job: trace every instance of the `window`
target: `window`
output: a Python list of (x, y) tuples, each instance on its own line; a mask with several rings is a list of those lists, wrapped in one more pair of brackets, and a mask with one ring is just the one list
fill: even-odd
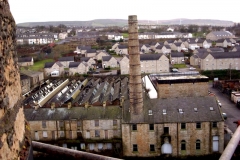
[(117, 126), (117, 120), (113, 120), (113, 126)]
[(95, 130), (95, 137), (100, 137), (100, 131), (99, 130)]
[(186, 150), (186, 142), (187, 141), (183, 140), (181, 142), (181, 150)]
[(164, 127), (164, 134), (169, 134), (169, 127)]
[(153, 114), (152, 110), (148, 110), (148, 115), (153, 115)]
[(196, 128), (199, 129), (201, 129), (201, 123), (199, 122), (196, 123)]
[(155, 145), (151, 144), (150, 145), (150, 151), (153, 152), (155, 151)]
[(200, 150), (201, 149), (200, 140), (196, 140), (196, 150)]
[(149, 124), (149, 130), (154, 130), (154, 124)]
[(64, 137), (65, 135), (64, 131), (60, 131), (60, 137)]
[(60, 129), (62, 130), (64, 126), (64, 122), (62, 121), (60, 121), (59, 124)]
[(98, 127), (99, 125), (99, 120), (95, 120), (95, 127)]
[(77, 121), (77, 127), (81, 127), (81, 121)]
[(138, 147), (137, 144), (133, 144), (133, 152), (137, 152), (138, 151)]
[(186, 123), (181, 123), (181, 129), (186, 129)]
[(132, 124), (132, 130), (135, 131), (137, 130), (137, 124)]
[(46, 138), (48, 137), (47, 132), (48, 131), (43, 131), (43, 137)]
[(212, 127), (215, 128), (217, 127), (217, 122), (212, 122)]
[(46, 121), (42, 121), (42, 128), (46, 128)]

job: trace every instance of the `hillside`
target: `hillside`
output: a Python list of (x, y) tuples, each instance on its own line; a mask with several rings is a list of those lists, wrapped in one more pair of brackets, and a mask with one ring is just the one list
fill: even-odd
[[(128, 23), (128, 21), (123, 19), (95, 19), (97, 20), (85, 21), (59, 21), (39, 22), (31, 22), (21, 23), (17, 24), (17, 26), (28, 27), (40, 26), (42, 25), (47, 26), (51, 25), (56, 26), (60, 24), (64, 24), (64, 25), (73, 27), (74, 26), (90, 26), (95, 27), (114, 26), (126, 26)], [(180, 25), (178, 24), (187, 25), (191, 24), (200, 25), (204, 25), (223, 26), (231, 26), (235, 23), (231, 21), (222, 20), (204, 19), (173, 19), (171, 20), (158, 20), (154, 21), (144, 20), (139, 20), (139, 24), (147, 24), (156, 25), (154, 24), (163, 25)]]

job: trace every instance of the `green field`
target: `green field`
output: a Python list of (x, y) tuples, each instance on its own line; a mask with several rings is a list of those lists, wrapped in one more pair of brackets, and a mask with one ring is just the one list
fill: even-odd
[(186, 65), (184, 64), (175, 64), (174, 63), (173, 68), (186, 68)]
[(122, 33), (123, 37), (124, 38), (128, 38), (129, 37), (128, 33)]
[(30, 71), (31, 70), (38, 71), (42, 71), (46, 62), (53, 62), (53, 59), (45, 59), (45, 60), (34, 62), (34, 65), (33, 66), (29, 66)]

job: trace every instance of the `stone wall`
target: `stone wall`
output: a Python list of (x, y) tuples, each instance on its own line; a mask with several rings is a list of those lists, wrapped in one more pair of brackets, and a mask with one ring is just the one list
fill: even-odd
[(27, 147), (25, 142), (25, 138), (27, 139), (25, 132), (26, 127), (25, 120), (23, 112), (21, 97), (21, 90), (19, 70), (17, 63), (17, 54), (15, 49), (16, 45), (15, 34), (15, 22), (11, 14), (8, 1), (6, 0), (0, 0), (0, 62), (0, 159), (8, 160), (17, 159), (25, 159), (22, 154)]
[[(213, 136), (219, 136), (219, 141), (218, 146), (220, 154), (223, 152), (224, 134), (224, 122), (218, 122), (216, 128), (211, 128), (211, 122), (201, 122), (201, 129), (196, 129), (196, 123), (186, 123), (186, 129), (181, 129), (181, 123), (172, 123), (158, 124), (154, 124), (154, 130), (149, 130), (149, 124), (137, 124), (137, 130), (133, 131), (131, 124), (122, 124), (122, 132), (123, 152), (124, 156), (133, 156), (148, 157), (161, 156), (161, 147), (163, 143), (163, 138), (161, 137), (164, 133), (164, 126), (169, 128), (170, 143), (172, 146), (172, 156), (202, 155), (209, 154), (213, 153), (212, 142), (213, 144)], [(186, 150), (181, 150), (181, 143), (182, 139), (186, 141)], [(200, 140), (201, 149), (197, 150), (196, 147), (196, 140)], [(133, 144), (137, 144), (138, 151), (133, 151)], [(150, 151), (150, 145), (154, 145), (155, 151)]]
[(203, 96), (207, 96), (208, 94), (208, 82), (198, 82), (196, 83), (186, 83), (168, 84), (157, 84), (158, 96), (158, 98), (169, 98), (178, 97), (182, 97)]

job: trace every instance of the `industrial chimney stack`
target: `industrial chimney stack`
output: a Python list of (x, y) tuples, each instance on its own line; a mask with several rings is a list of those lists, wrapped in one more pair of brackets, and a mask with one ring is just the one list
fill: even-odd
[[(134, 115), (140, 116), (143, 110), (143, 95), (142, 88), (141, 71), (140, 56), (139, 49), (138, 30), (138, 25), (137, 16), (135, 15), (130, 15), (128, 20), (129, 26), (128, 32), (129, 32), (128, 50), (129, 56), (129, 73), (130, 77), (129, 82), (129, 91), (130, 107), (130, 111), (133, 119), (136, 116)], [(140, 118), (139, 116), (138, 119)]]

